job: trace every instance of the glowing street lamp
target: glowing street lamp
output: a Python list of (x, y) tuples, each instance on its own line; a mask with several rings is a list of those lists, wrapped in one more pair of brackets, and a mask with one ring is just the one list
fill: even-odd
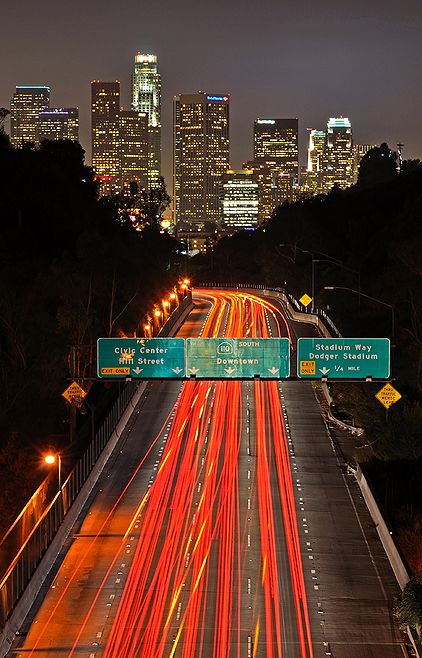
[(61, 456), (58, 452), (57, 454), (50, 453), (46, 455), (45, 455), (44, 459), (45, 463), (51, 466), (52, 465), (56, 463), (56, 458), (57, 460), (58, 472), (58, 482), (59, 490), (61, 490)]

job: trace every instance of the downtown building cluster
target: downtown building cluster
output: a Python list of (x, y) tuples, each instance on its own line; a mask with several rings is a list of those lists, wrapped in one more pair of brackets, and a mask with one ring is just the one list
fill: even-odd
[(50, 86), (32, 86), (26, 85), (17, 87), (10, 103), (11, 127), (11, 144), (19, 149), (28, 143), (37, 145), (44, 139), (58, 140), (60, 139), (79, 140), (79, 108), (50, 108)]
[(150, 189), (161, 185), (161, 78), (157, 68), (157, 55), (138, 53), (135, 57), (135, 65), (132, 75), (131, 110), (122, 109), (120, 103), (120, 81), (111, 82), (93, 81), (91, 85), (91, 108), (92, 164), (103, 194), (115, 193), (136, 182), (137, 189)]
[[(173, 192), (172, 225), (176, 235), (187, 243), (189, 249), (204, 250), (216, 236), (244, 229), (255, 229), (270, 217), (275, 207), (286, 201), (293, 201), (305, 195), (327, 193), (334, 187), (346, 188), (356, 182), (360, 160), (371, 146), (353, 144), (352, 125), (347, 117), (330, 118), (324, 130), (310, 129), (307, 164), (304, 168), (299, 166), (299, 123), (297, 118), (262, 117), (255, 120), (253, 127), (253, 159), (245, 162), (241, 171), (230, 167), (230, 95), (200, 92), (174, 96), (173, 104)], [(136, 53), (131, 88), (131, 110), (121, 109), (120, 82), (96, 81), (91, 82), (91, 117), (92, 165), (103, 196), (134, 188), (150, 190), (161, 185), (161, 78), (156, 55)], [(78, 110), (74, 108), (50, 108), (50, 88), (46, 86), (18, 86), (11, 102), (11, 142), (17, 148), (28, 142), (37, 144), (43, 139), (78, 139)]]

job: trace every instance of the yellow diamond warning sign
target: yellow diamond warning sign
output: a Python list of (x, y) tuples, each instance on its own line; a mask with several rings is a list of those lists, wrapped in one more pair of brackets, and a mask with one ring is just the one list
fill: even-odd
[(391, 384), (387, 383), (381, 388), (375, 396), (387, 410), (388, 408), (400, 400), (402, 396)]
[(86, 397), (87, 393), (77, 382), (72, 382), (66, 390), (61, 394), (69, 403), (77, 406), (81, 405), (84, 398)]
[(312, 302), (312, 298), (307, 294), (305, 293), (299, 300), (299, 301), (302, 305), (306, 307)]
[(315, 375), (316, 373), (316, 361), (312, 361), (307, 360), (309, 361), (300, 361), (299, 363), (300, 375)]

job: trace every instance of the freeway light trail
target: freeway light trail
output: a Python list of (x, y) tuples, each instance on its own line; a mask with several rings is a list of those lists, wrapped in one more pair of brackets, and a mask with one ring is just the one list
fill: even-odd
[[(312, 643), (286, 434), (277, 381), (243, 383), (236, 381), (220, 382), (192, 381), (184, 384), (172, 413), (172, 420), (154, 480), (140, 495), (121, 542), (117, 544), (99, 587), (77, 625), (71, 647), (61, 655), (76, 656), (86, 644), (86, 634), (104, 589), (108, 587), (112, 570), (123, 551), (129, 534), (137, 535), (129, 571), (102, 645), (94, 655), (113, 658), (313, 658)], [(245, 292), (201, 290), (197, 294), (211, 305), (201, 336), (262, 337), (286, 335), (291, 339), (289, 326), (278, 308), (267, 300)], [(31, 648), (30, 656), (41, 647), (46, 625)], [(286, 555), (282, 565), (279, 532), (283, 533)], [(50, 622), (66, 594), (64, 590), (49, 618)], [(85, 550), (94, 551), (101, 529)], [(85, 553), (71, 578), (76, 578), (83, 567)], [(162, 430), (152, 444), (150, 451), (162, 435)]]

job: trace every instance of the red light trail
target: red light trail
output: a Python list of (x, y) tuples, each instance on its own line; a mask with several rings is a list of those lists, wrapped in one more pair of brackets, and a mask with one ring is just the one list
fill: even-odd
[[(142, 492), (121, 541), (117, 546), (88, 609), (84, 611), (67, 656), (80, 652), (92, 616), (130, 533), (136, 535), (136, 546), (121, 596), (101, 654), (105, 658), (198, 658), (283, 657), (313, 658), (312, 643), (286, 434), (277, 381), (249, 383), (255, 420), (248, 424), (246, 412), (245, 386), (237, 381), (212, 383), (191, 381), (184, 384), (179, 396), (155, 478), (147, 490)], [(269, 301), (248, 293), (203, 290), (197, 293), (211, 305), (201, 336), (265, 337), (291, 334), (287, 322), (277, 307)], [(118, 505), (118, 500), (86, 549), (49, 616), (47, 624), (39, 628), (29, 655), (42, 650), (42, 639), (70, 584), (82, 570), (86, 556), (94, 550), (103, 528)], [(283, 610), (292, 599), (291, 614), (295, 619), (294, 635), (286, 646)], [(283, 528), (289, 577), (280, 565), (278, 528)], [(246, 436), (251, 432), (253, 448), (250, 454)], [(135, 468), (137, 473), (147, 457)], [(161, 437), (161, 431), (149, 451)]]

